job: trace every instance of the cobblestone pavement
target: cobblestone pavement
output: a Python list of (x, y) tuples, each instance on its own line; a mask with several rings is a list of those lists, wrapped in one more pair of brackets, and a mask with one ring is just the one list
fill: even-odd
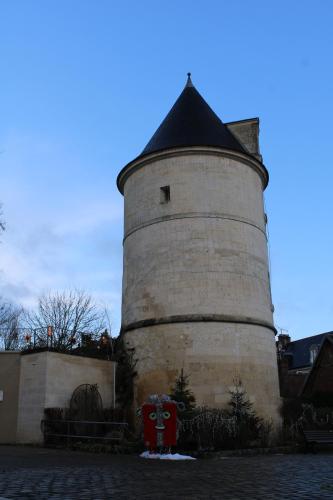
[(175, 462), (152, 460), (145, 460), (135, 456), (120, 456), (23, 447), (0, 446), (0, 498), (11, 499), (71, 500), (138, 499), (248, 499), (333, 499), (333, 454), (283, 455), (207, 459), (185, 462)]

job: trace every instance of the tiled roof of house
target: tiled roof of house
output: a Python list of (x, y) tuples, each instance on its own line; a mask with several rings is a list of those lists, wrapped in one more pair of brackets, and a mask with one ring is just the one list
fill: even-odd
[(290, 342), (287, 346), (286, 350), (284, 351), (284, 355), (290, 355), (291, 357), (289, 368), (290, 369), (302, 368), (306, 367), (311, 366), (310, 353), (310, 348), (315, 345), (318, 346), (318, 351), (324, 339), (327, 335), (333, 334), (333, 331), (324, 333)]

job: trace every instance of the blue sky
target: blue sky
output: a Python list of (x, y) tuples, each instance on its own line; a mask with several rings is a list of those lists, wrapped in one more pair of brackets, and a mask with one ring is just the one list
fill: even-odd
[(270, 175), (270, 184), (265, 194), (269, 222), (273, 296), (276, 326), (287, 329), (294, 339), (333, 329), (332, 264), (333, 165), (331, 153), (333, 76), (332, 63), (333, 35), (333, 3), (329, 1), (195, 1), (162, 1), (12, 0), (0, 4), (0, 195), (7, 224), (0, 248), (0, 293), (31, 308), (42, 291), (74, 287), (87, 289), (100, 304), (111, 309), (114, 335), (119, 331), (122, 264), (122, 198), (114, 185), (118, 171), (141, 151), (182, 90), (187, 72), (191, 71), (195, 86), (224, 122), (259, 116), (261, 123), (261, 150)]

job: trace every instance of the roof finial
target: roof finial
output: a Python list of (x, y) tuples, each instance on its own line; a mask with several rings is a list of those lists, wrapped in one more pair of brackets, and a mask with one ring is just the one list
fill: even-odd
[(193, 87), (193, 84), (191, 80), (191, 74), (189, 71), (187, 74), (188, 79), (187, 77), (187, 80), (186, 87)]

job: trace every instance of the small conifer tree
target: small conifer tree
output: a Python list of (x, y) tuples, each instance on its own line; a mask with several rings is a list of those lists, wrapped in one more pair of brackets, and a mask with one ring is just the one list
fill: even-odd
[(182, 368), (179, 375), (175, 381), (175, 384), (171, 391), (169, 395), (172, 400), (183, 403), (185, 408), (183, 412), (179, 412), (180, 419), (186, 419), (190, 417), (193, 412), (195, 408), (195, 396), (189, 388), (189, 377), (185, 374)]
[(229, 413), (231, 417), (233, 417), (235, 421), (235, 442), (236, 446), (242, 446), (247, 445), (252, 441), (258, 438), (261, 426), (262, 426), (262, 419), (259, 418), (253, 408), (253, 403), (249, 401), (248, 397), (240, 379), (235, 378), (234, 381), (234, 385), (233, 389), (229, 391), (230, 397), (229, 405), (231, 408)]
[(234, 379), (234, 385), (233, 389), (229, 391), (230, 397), (229, 405), (231, 406), (231, 412), (232, 416), (236, 418), (237, 421), (240, 421), (244, 419), (248, 419), (254, 415), (253, 404), (249, 400), (247, 396), (246, 392), (242, 384), (242, 381), (238, 379)]

